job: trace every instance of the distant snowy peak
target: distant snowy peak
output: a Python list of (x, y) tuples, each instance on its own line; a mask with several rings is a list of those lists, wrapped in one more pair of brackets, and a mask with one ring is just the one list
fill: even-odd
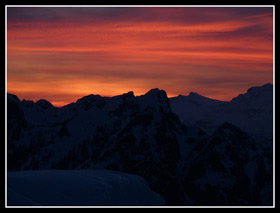
[(188, 96), (190, 98), (207, 98), (195, 92), (190, 92)]
[(273, 93), (273, 85), (269, 83), (262, 86), (258, 86), (249, 88), (246, 93), (238, 95), (238, 96), (232, 99), (232, 102), (245, 101), (262, 101), (266, 100), (268, 101), (272, 101)]
[(188, 96), (189, 99), (197, 100), (207, 102), (205, 101), (210, 102), (211, 100), (212, 104), (214, 102), (216, 103), (221, 102), (219, 103), (224, 102), (219, 100), (209, 98), (201, 95), (197, 93), (193, 92), (190, 92)]
[(209, 98), (201, 95), (195, 92), (190, 92), (188, 96), (180, 95), (176, 97), (170, 98), (171, 103), (181, 102), (185, 102), (194, 103), (197, 105), (203, 104), (210, 105), (215, 105), (223, 103), (226, 103), (223, 101), (221, 101)]
[(271, 92), (273, 89), (273, 85), (269, 83), (266, 84), (262, 86), (258, 86), (249, 88), (247, 91), (247, 93), (254, 92)]

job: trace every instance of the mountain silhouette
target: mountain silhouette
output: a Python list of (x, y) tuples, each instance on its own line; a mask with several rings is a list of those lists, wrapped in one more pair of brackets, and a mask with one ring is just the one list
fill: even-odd
[[(89, 95), (63, 107), (57, 108), (45, 100), (34, 101), (19, 100), (15, 95), (7, 94), (7, 159), (8, 171), (61, 169), (66, 170), (88, 169), (95, 170), (111, 170), (140, 176), (148, 182), (151, 189), (161, 195), (165, 200), (165, 205), (272, 205), (272, 135), (257, 140), (250, 130), (259, 128), (258, 124), (253, 124), (256, 120), (271, 116), (263, 121), (265, 126), (273, 116), (269, 100), (272, 96), (271, 85), (262, 86), (249, 89), (247, 93), (239, 96), (229, 102), (213, 100), (194, 93), (169, 99), (164, 90), (153, 89), (141, 96), (136, 96), (131, 92), (112, 97), (104, 97), (97, 95)], [(253, 128), (244, 129), (243, 123), (252, 123)], [(270, 130), (273, 124), (268, 124)], [(237, 115), (240, 120), (236, 123)]]

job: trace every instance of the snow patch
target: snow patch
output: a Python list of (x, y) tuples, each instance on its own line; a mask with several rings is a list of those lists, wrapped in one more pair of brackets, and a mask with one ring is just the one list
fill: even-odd
[(164, 205), (165, 201), (160, 195), (150, 190), (147, 182), (142, 178), (138, 176), (117, 172), (97, 170), (35, 170), (31, 171), (8, 172), (8, 185), (7, 189), (8, 199), (8, 206), (31, 206), (35, 205), (50, 206), (155, 206)]

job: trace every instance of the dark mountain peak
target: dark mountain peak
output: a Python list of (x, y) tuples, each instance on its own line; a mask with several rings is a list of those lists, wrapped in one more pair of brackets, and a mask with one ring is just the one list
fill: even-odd
[(123, 104), (127, 104), (130, 103), (130, 104), (137, 98), (134, 96), (134, 92), (133, 91), (129, 91), (131, 92), (125, 93), (123, 94), (122, 97)]
[(20, 102), (19, 98), (15, 95), (13, 94), (7, 93), (7, 99), (11, 101), (13, 101)]
[(77, 107), (77, 106), (82, 105), (84, 110), (88, 110), (94, 106), (96, 106), (101, 109), (105, 104), (105, 102), (104, 98), (99, 95), (95, 95), (91, 94), (90, 95), (82, 97), (83, 98), (78, 99), (76, 103), (73, 105)]
[(217, 128), (214, 132), (213, 135), (214, 137), (218, 137), (222, 139), (224, 141), (228, 138), (230, 138), (230, 141), (234, 141), (240, 143), (241, 141), (250, 139), (250, 136), (242, 130), (236, 126), (228, 122), (225, 122)]
[(199, 202), (195, 205), (206, 205), (210, 203), (227, 203), (227, 205), (231, 205), (230, 203), (237, 205), (249, 205), (249, 203), (253, 203), (257, 200), (251, 192), (254, 186), (257, 194), (260, 194), (259, 185), (254, 183), (252, 181), (264, 176), (265, 172), (261, 173), (258, 167), (262, 164), (259, 159), (256, 161), (258, 155), (255, 143), (249, 136), (237, 127), (227, 121), (220, 126), (216, 130), (212, 136), (208, 140), (204, 140), (198, 143), (192, 153), (199, 153), (197, 159), (191, 160), (191, 164), (187, 166), (189, 172), (186, 176), (186, 181), (188, 185), (184, 186), (189, 189), (194, 186), (193, 190), (200, 193)]
[(132, 91), (130, 91), (127, 93), (122, 94), (125, 96), (131, 97), (135, 97), (134, 94), (134, 92)]
[(102, 98), (100, 95), (97, 95), (92, 94), (85, 96), (77, 100), (77, 102), (90, 101), (94, 100), (98, 100)]
[(163, 100), (165, 102), (169, 102), (166, 92), (164, 90), (160, 90), (157, 88), (153, 89), (152, 89), (143, 96), (147, 97), (151, 97), (159, 100)]
[(144, 95), (140, 96), (140, 98), (141, 102), (148, 106), (159, 106), (163, 108), (165, 112), (169, 112), (170, 110), (170, 105), (169, 100), (165, 91), (164, 90), (160, 90), (157, 88), (153, 89), (152, 89)]
[[(224, 155), (221, 159), (227, 158), (224, 156), (226, 155), (230, 156), (232, 162), (239, 164), (238, 167), (245, 163), (248, 163), (257, 153), (257, 147), (255, 141), (246, 133), (239, 128), (228, 122), (225, 122), (215, 130), (209, 142), (208, 150), (212, 148), (209, 147), (213, 147), (213, 151), (215, 151), (223, 155)], [(231, 163), (226, 163), (229, 164)]]
[(8, 107), (9, 111), (12, 107), (10, 106), (15, 105), (21, 105), (27, 107), (32, 107), (34, 106), (34, 102), (30, 100), (26, 100), (24, 99), (21, 101), (17, 96), (13, 94), (7, 93), (7, 97)]
[(44, 99), (41, 99), (39, 100), (34, 104), (38, 107), (44, 109), (48, 109), (53, 107), (53, 105), (51, 103)]
[(153, 89), (152, 89), (144, 95), (147, 96), (151, 96), (158, 97), (165, 94), (166, 96), (166, 92), (163, 90), (157, 89), (159, 88), (155, 88)]

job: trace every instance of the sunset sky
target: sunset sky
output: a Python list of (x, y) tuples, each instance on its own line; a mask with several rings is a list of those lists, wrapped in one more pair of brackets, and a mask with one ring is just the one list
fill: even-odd
[(273, 83), (273, 7), (268, 7), (7, 7), (7, 92), (17, 95), (21, 99), (37, 101), (41, 99), (46, 99), (56, 106), (62, 106), (90, 94), (98, 94), (104, 96), (115, 96), (131, 91), (136, 95), (141, 95), (154, 88), (164, 89), (168, 96), (187, 95), (192, 91), (211, 98), (228, 101), (239, 94), (244, 93), (249, 87), (262, 85), (266, 83)]

